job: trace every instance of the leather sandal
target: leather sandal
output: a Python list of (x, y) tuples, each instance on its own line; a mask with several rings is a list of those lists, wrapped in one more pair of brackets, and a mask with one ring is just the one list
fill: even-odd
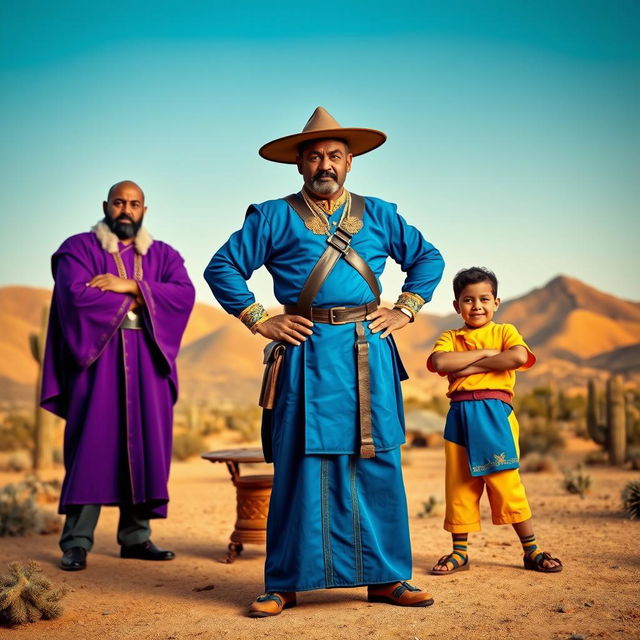
[[(460, 563), (456, 556), (463, 557), (455, 553), (451, 553), (441, 557), (436, 564), (429, 573), (432, 575), (449, 575), (459, 571), (465, 571), (470, 569), (470, 564), (468, 556), (465, 559), (464, 563)], [(453, 568), (445, 570), (436, 570), (435, 566), (441, 565), (445, 565), (450, 562), (453, 566)]]
[[(562, 563), (559, 558), (554, 558), (547, 552), (542, 552), (532, 559), (529, 555), (525, 555), (523, 559), (524, 561), (524, 568), (527, 570), (532, 570), (545, 573), (554, 573), (561, 572), (563, 568)], [(557, 566), (547, 568), (543, 566), (544, 560), (551, 560), (557, 562)]]
[(434, 600), (431, 594), (424, 592), (405, 581), (380, 585), (370, 585), (368, 588), (368, 601), (402, 606), (415, 607), (421, 607), (433, 605)]
[(250, 606), (249, 611), (249, 617), (256, 618), (266, 617), (279, 615), (285, 609), (296, 606), (296, 592), (290, 592), (276, 593), (272, 592), (260, 595), (256, 599)]

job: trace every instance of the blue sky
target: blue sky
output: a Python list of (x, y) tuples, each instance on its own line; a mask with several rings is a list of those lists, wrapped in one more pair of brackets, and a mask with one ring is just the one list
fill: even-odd
[[(66, 236), (88, 229), (101, 215), (101, 203), (110, 184), (127, 177), (136, 180), (147, 193), (149, 230), (181, 251), (202, 301), (213, 302), (201, 274), (212, 253), (241, 223), (247, 204), (288, 194), (301, 186), (296, 168), (260, 160), (256, 150), (269, 139), (299, 131), (315, 107), (322, 104), (345, 126), (368, 126), (386, 131), (390, 140), (377, 151), (355, 159), (347, 187), (398, 203), (401, 213), (443, 251), (448, 270), (429, 310), (440, 314), (450, 310), (450, 280), (457, 269), (479, 263), (497, 270), (503, 299), (522, 295), (562, 272), (627, 299), (640, 300), (638, 242), (640, 227), (640, 4), (634, 1), (547, 1), (345, 2), (337, 6), (294, 2), (117, 2), (101, 3), (4, 0), (0, 9), (0, 101), (2, 166), (0, 226), (5, 248), (0, 256), (0, 284), (50, 286), (49, 257)], [(267, 273), (258, 272), (250, 284), (261, 301), (274, 302)], [(388, 300), (396, 297), (403, 276), (392, 262), (383, 281)]]

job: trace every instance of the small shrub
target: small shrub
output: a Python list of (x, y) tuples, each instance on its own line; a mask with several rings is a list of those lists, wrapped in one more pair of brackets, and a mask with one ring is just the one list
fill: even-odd
[(626, 459), (630, 464), (632, 470), (636, 471), (640, 470), (640, 447), (636, 446), (632, 446), (627, 449)]
[(31, 468), (32, 464), (31, 458), (27, 452), (23, 451), (15, 451), (6, 457), (3, 466), (3, 470), (14, 472), (22, 472)]
[(624, 488), (621, 495), (623, 508), (629, 515), (631, 519), (640, 519), (640, 481), (636, 480), (628, 483)]
[(525, 456), (531, 453), (547, 454), (564, 448), (564, 440), (557, 425), (541, 417), (528, 418), (527, 416), (523, 416), (520, 420), (520, 447), (521, 455)]
[(189, 432), (186, 432), (175, 435), (173, 443), (173, 458), (180, 461), (183, 461), (200, 454), (206, 451), (206, 444), (201, 435)]
[(34, 445), (34, 429), (33, 420), (21, 414), (10, 414), (5, 417), (3, 422), (0, 426), (0, 451), (14, 451), (22, 449), (26, 449), (31, 450)]
[(29, 534), (45, 534), (58, 532), (61, 528), (60, 519), (57, 515), (36, 505), (38, 491), (35, 485), (24, 482), (4, 486), (0, 491), (0, 537), (7, 536), (21, 536)]
[(603, 450), (595, 450), (590, 452), (585, 456), (584, 463), (588, 466), (607, 465), (609, 460), (607, 452)]
[(42, 619), (54, 619), (59, 617), (63, 611), (61, 601), (66, 592), (65, 588), (55, 587), (45, 575), (39, 565), (34, 560), (25, 565), (21, 565), (17, 562), (13, 562), (8, 565), (9, 573), (0, 577), (0, 623), (6, 626), (11, 626), (28, 623), (32, 623)]
[(581, 499), (584, 499), (585, 495), (589, 490), (591, 486), (591, 477), (587, 474), (583, 472), (582, 465), (578, 465), (575, 469), (564, 470), (563, 488), (570, 493), (579, 495)]
[(521, 468), (523, 472), (530, 472), (534, 473), (545, 472), (549, 473), (557, 471), (557, 464), (555, 460), (552, 456), (533, 452), (524, 457), (521, 462)]
[(423, 510), (416, 515), (420, 518), (440, 516), (444, 514), (444, 501), (439, 497), (432, 495), (428, 498), (427, 502), (423, 502)]
[(36, 474), (28, 474), (21, 484), (32, 491), (36, 502), (40, 504), (53, 503), (57, 502), (60, 494), (61, 484), (59, 480), (44, 481)]
[(627, 445), (632, 447), (640, 445), (640, 419), (634, 417), (630, 415), (627, 416), (626, 433), (626, 437)]
[(259, 438), (261, 429), (261, 411), (254, 408), (248, 409), (239, 409), (226, 416), (226, 420), (227, 428), (234, 431), (237, 431), (245, 442), (250, 442)]

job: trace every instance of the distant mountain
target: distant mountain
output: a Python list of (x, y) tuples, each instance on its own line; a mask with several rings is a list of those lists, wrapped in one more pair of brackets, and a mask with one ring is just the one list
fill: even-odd
[(596, 369), (609, 371), (622, 374), (635, 373), (640, 372), (640, 342), (633, 345), (612, 350), (594, 357), (586, 361), (585, 365)]
[(29, 334), (39, 332), (45, 308), (49, 303), (51, 292), (45, 289), (12, 286), (10, 287), (0, 287), (0, 400), (13, 398), (31, 401), (35, 392), (34, 386), (37, 375), (37, 365), (31, 353), (29, 345)]
[[(567, 276), (558, 276), (545, 285), (523, 296), (503, 303), (495, 321), (514, 323), (538, 356), (538, 365), (518, 378), (518, 388), (522, 390), (553, 380), (566, 387), (583, 388), (589, 378), (605, 376), (615, 371), (640, 380), (640, 304), (620, 299)], [(221, 310), (205, 304), (197, 303), (189, 322), (178, 361), (181, 385), (181, 398), (188, 402), (209, 401), (223, 403), (253, 404), (256, 400), (262, 373), (262, 349), (267, 342), (259, 336), (254, 336), (237, 320)], [(32, 403), (37, 369), (29, 349), (28, 334), (39, 331), (43, 308), (49, 301), (50, 291), (25, 287), (0, 287), (0, 401), (18, 400)], [(403, 386), (407, 396), (425, 397), (444, 391), (446, 380), (427, 372), (425, 362), (435, 340), (443, 330), (460, 326), (458, 315), (438, 316), (421, 313), (413, 324), (394, 335), (410, 379)]]
[(178, 359), (183, 399), (197, 401), (210, 398), (244, 404), (256, 403), (262, 372), (262, 350), (267, 341), (250, 333), (246, 327), (235, 318), (229, 316), (225, 324), (195, 341), (183, 347)]
[(598, 290), (575, 279), (559, 275), (543, 287), (535, 290), (522, 297), (504, 303), (497, 315), (498, 321), (515, 324), (531, 346), (542, 356), (552, 356), (579, 362), (604, 352), (640, 342), (640, 307), (637, 303), (626, 301)]
[(196, 303), (191, 315), (187, 328), (183, 337), (182, 344), (183, 347), (192, 343), (212, 332), (224, 326), (228, 325), (230, 320), (234, 320), (227, 313), (220, 309), (203, 303)]

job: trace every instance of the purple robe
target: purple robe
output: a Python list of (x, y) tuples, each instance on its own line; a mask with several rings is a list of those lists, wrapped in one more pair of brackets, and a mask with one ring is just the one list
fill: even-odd
[[(66, 419), (64, 446), (65, 477), (58, 511), (65, 514), (67, 506), (83, 504), (144, 504), (148, 509), (148, 517), (166, 517), (168, 498), (167, 484), (172, 451), (173, 408), (178, 392), (176, 361), (181, 339), (194, 303), (194, 290), (180, 255), (166, 243), (154, 241), (142, 257), (142, 279), (139, 284), (144, 301), (142, 330), (119, 328), (132, 302), (130, 295), (85, 286), (94, 276), (105, 273), (118, 274), (114, 256), (104, 250), (94, 233), (83, 233), (68, 238), (52, 257), (52, 270), (55, 281), (43, 371), (41, 406)], [(135, 245), (117, 245), (129, 279), (134, 277)]]

